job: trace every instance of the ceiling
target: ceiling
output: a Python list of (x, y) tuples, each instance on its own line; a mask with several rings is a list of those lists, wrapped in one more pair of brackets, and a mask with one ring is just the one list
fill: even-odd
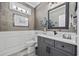
[(33, 8), (37, 7), (40, 3), (41, 2), (26, 2), (26, 4), (27, 4), (33, 7)]

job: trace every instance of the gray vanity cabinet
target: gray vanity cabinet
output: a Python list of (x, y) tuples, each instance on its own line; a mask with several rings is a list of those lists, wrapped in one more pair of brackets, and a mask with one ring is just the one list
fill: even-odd
[(44, 42), (44, 38), (40, 37), (38, 37), (38, 47), (39, 45), (38, 50), (38, 55), (41, 56), (41, 55), (44, 56), (46, 55), (46, 50), (45, 52), (46, 48), (46, 47), (44, 43), (42, 42)]
[[(49, 56), (51, 55), (54, 54), (52, 53), (54, 51), (52, 47), (54, 47), (54, 41), (50, 39), (48, 40), (48, 38), (40, 37), (40, 36), (38, 36), (38, 54), (39, 56)], [(51, 47), (51, 46), (53, 46)]]
[[(76, 50), (77, 52), (76, 47), (77, 46), (70, 44), (58, 41), (55, 41), (55, 48), (57, 48), (57, 49), (67, 52), (64, 54), (68, 55), (76, 55)], [(67, 53), (68, 53), (69, 54), (67, 54)]]
[(46, 53), (46, 56), (50, 56), (51, 55), (52, 57), (54, 49), (50, 44), (46, 44), (46, 51), (45, 49)]
[(70, 56), (72, 55), (64, 51), (54, 48), (53, 55), (54, 56)]
[(38, 54), (36, 55), (43, 56), (75, 56), (77, 53), (77, 46), (75, 45), (70, 44), (58, 41), (47, 38), (39, 36), (38, 37)]
[[(39, 35), (38, 40), (38, 55), (41, 56), (49, 56), (51, 51), (52, 50), (53, 51), (51, 48), (50, 43), (53, 47), (54, 44), (52, 40), (51, 43), (47, 38), (41, 37)], [(52, 43), (53, 43), (53, 44), (52, 45)]]

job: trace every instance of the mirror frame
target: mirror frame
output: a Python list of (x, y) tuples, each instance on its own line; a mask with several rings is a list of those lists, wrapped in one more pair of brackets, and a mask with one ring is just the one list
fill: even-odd
[[(69, 29), (69, 2), (66, 2), (53, 8), (49, 10), (48, 11), (48, 29)], [(64, 6), (62, 5), (66, 5), (66, 8), (65, 13), (66, 11), (65, 16), (65, 27), (54, 27), (50, 28), (49, 21), (50, 15), (49, 17), (50, 11), (51, 11), (61, 6)]]

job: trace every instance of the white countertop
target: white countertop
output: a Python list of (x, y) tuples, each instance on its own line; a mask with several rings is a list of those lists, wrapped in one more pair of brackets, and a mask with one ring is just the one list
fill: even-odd
[(47, 38), (54, 40), (55, 40), (67, 43), (77, 45), (76, 40), (65, 39), (60, 37), (50, 36), (43, 34), (38, 34), (38, 36), (41, 36)]

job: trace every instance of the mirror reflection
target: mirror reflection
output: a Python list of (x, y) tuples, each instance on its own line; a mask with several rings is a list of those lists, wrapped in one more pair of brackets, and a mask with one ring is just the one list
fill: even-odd
[(65, 25), (65, 7), (67, 6), (64, 5), (60, 7), (52, 10), (52, 11), (49, 12), (49, 18), (52, 23), (51, 22), (52, 27), (64, 27)]
[[(59, 27), (63, 28), (66, 27), (66, 24), (68, 24), (67, 21), (68, 20), (70, 19), (66, 16), (70, 15), (68, 14), (69, 10), (68, 7), (70, 7), (65, 4), (67, 3), (62, 3), (64, 4), (61, 4), (55, 7), (48, 11), (48, 15), (49, 17), (48, 18), (49, 22), (48, 26), (49, 24), (49, 28), (54, 28), (52, 29), (57, 28), (61, 28)], [(67, 18), (66, 19), (66, 17), (67, 17)], [(69, 26), (67, 26), (67, 27), (68, 27)]]

